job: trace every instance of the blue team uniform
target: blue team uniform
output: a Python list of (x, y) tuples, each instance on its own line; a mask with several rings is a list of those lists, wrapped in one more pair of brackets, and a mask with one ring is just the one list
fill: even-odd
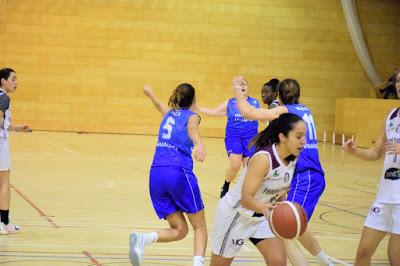
[(196, 177), (193, 172), (193, 167), (192, 150), (194, 145), (189, 136), (187, 130), (187, 124), (190, 117), (197, 114), (189, 110), (170, 110), (164, 117), (160, 125), (158, 141), (155, 152), (150, 172), (150, 194), (153, 206), (159, 218), (162, 219), (177, 211), (188, 213), (196, 213), (204, 209), (204, 206)]
[[(228, 156), (232, 153), (237, 154), (241, 154), (245, 157), (249, 157), (253, 154), (254, 150), (248, 148), (248, 144), (254, 137), (258, 132), (258, 121), (250, 120), (247, 119), (242, 116), (237, 106), (237, 102), (236, 98), (232, 98), (228, 100), (227, 111), (227, 119), (225, 139), (225, 145)], [(252, 106), (256, 108), (261, 107), (257, 99), (251, 97), (247, 97), (247, 102)]]
[(308, 219), (310, 219), (317, 203), (325, 188), (325, 182), (324, 173), (319, 159), (318, 148), (318, 143), (314, 121), (310, 110), (305, 106), (301, 104), (291, 104), (289, 105), (285, 105), (290, 113), (296, 114), (304, 120), (307, 126), (306, 143), (298, 158), (290, 190), (288, 194), (288, 200), (295, 202), (303, 206), (307, 213)]

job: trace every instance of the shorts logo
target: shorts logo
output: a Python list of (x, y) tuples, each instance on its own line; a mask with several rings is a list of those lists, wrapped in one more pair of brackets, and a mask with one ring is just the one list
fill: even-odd
[(392, 180), (396, 180), (400, 179), (400, 169), (396, 168), (392, 168), (394, 167), (390, 168), (386, 170), (384, 178), (387, 179)]
[(372, 213), (376, 214), (380, 213), (380, 208), (378, 207), (373, 207), (375, 206), (371, 207), (371, 209), (370, 209)]
[(242, 239), (232, 239), (232, 245), (235, 246), (240, 246), (244, 244), (244, 240)]

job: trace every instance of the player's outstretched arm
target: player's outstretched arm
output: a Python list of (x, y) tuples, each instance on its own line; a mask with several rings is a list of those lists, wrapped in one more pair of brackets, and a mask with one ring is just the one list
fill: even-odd
[(200, 162), (204, 161), (204, 160), (206, 156), (206, 152), (204, 144), (199, 131), (199, 124), (201, 119), (199, 115), (198, 114), (194, 114), (189, 118), (187, 128), (189, 137), (193, 142), (195, 145), (195, 149), (194, 147), (193, 153), (195, 160)]
[(150, 98), (153, 104), (160, 113), (162, 113), (162, 115), (165, 115), (170, 109), (170, 108), (161, 102), (159, 100), (155, 95), (153, 90), (151, 86), (149, 85), (145, 85), (143, 91), (146, 96)]
[(358, 148), (355, 144), (352, 139), (347, 140), (342, 146), (343, 150), (354, 156), (359, 158), (363, 160), (376, 160), (380, 158), (383, 153), (385, 149), (385, 143), (386, 137), (385, 128), (384, 126), (381, 130), (380, 134), (376, 141), (374, 146), (368, 149), (364, 149)]
[(269, 109), (255, 108), (248, 103), (243, 93), (241, 84), (243, 83), (243, 76), (237, 76), (233, 79), (232, 83), (238, 105), (238, 108), (242, 116), (250, 120), (269, 121), (273, 120), (277, 118), (282, 114), (288, 112), (287, 108), (283, 106), (279, 106), (273, 109)]
[(8, 128), (9, 131), (26, 132), (32, 132), (32, 129), (27, 125), (10, 125)]
[(226, 116), (227, 114), (227, 112), (228, 100), (222, 103), (218, 106), (214, 108), (207, 108), (200, 106), (196, 104), (194, 107), (195, 107), (195, 111), (197, 111), (209, 116)]

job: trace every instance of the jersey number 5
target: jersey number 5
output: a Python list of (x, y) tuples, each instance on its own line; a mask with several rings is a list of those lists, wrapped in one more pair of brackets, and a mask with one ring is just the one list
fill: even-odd
[(170, 139), (171, 137), (173, 127), (175, 124), (175, 119), (172, 117), (168, 117), (163, 127), (162, 128), (168, 132), (162, 134), (162, 138), (165, 139)]

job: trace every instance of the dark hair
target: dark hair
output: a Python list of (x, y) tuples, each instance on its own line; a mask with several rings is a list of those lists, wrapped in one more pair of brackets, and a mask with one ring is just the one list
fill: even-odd
[[(277, 118), (271, 121), (267, 127), (262, 131), (252, 140), (250, 145), (255, 147), (256, 151), (258, 151), (267, 146), (280, 142), (279, 135), (281, 132), (286, 138), (291, 130), (293, 130), (295, 124), (300, 121), (304, 120), (300, 117), (291, 113), (284, 113)], [(288, 160), (293, 160), (292, 156), (289, 156)]]
[(3, 79), (7, 80), (12, 72), (15, 72), (16, 74), (16, 71), (10, 68), (2, 68), (4, 69), (0, 69), (0, 82), (2, 78)]
[(179, 85), (178, 85), (176, 89), (174, 91), (169, 100), (168, 105), (170, 107), (173, 109), (188, 109), (193, 103), (195, 99), (195, 90), (193, 86), (191, 84), (187, 83), (183, 83)]
[(271, 88), (272, 92), (277, 92), (279, 83), (279, 79), (273, 78), (268, 81), (268, 82), (263, 85), (263, 87), (267, 87)]
[(380, 89), (379, 90), (379, 91), (382, 95), (384, 99), (399, 99), (398, 95), (397, 94), (395, 84), (396, 86), (396, 81), (397, 77), (400, 73), (400, 69), (397, 69), (394, 73), (387, 81), (384, 87)]
[(279, 96), (283, 104), (294, 104), (298, 103), (300, 95), (300, 86), (298, 82), (296, 80), (292, 79), (286, 79), (282, 81), (281, 81), (279, 85)]

